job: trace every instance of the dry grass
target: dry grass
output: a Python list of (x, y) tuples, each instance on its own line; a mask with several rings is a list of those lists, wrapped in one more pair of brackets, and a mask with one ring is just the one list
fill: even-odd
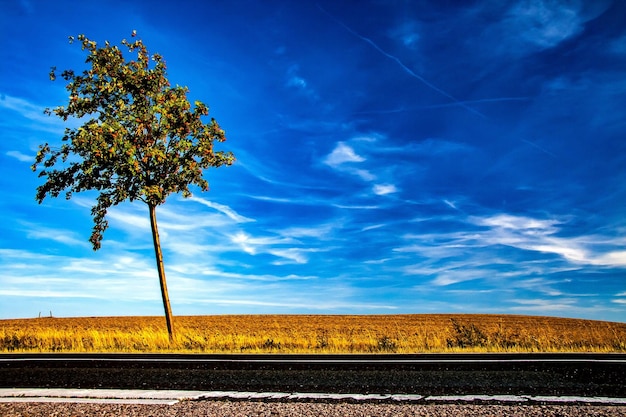
[(143, 352), (228, 353), (378, 353), (390, 352), (405, 353), (448, 352), (626, 352), (626, 323), (607, 322), (547, 317), (496, 315), (374, 315), (370, 316), (284, 315), (226, 315), (175, 317), (177, 335), (175, 343), (169, 342), (162, 317), (40, 318), (36, 319), (0, 320), (0, 352)]

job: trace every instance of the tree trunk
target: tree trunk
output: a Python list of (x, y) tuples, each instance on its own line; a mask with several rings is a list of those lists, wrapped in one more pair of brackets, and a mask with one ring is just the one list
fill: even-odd
[(165, 313), (167, 328), (170, 341), (173, 341), (174, 337), (172, 313), (169, 298), (166, 282), (166, 280), (163, 259), (157, 225), (156, 214), (156, 207), (150, 204), (149, 203), (150, 219), (156, 260), (161, 290), (162, 297)]

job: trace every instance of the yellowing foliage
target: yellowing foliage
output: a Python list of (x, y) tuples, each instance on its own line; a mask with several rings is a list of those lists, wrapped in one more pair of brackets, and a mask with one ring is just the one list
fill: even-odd
[(162, 317), (149, 317), (51, 318), (0, 320), (0, 352), (168, 352), (191, 353), (393, 353), (476, 352), (626, 352), (626, 323), (545, 317), (498, 315), (373, 315), (369, 316), (295, 315), (225, 315), (176, 317), (177, 334), (173, 343), (169, 341)]

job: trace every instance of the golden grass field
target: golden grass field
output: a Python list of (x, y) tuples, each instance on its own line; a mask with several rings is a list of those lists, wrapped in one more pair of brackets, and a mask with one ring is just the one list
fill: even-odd
[(175, 341), (170, 344), (163, 317), (44, 318), (0, 320), (0, 352), (169, 352), (192, 353), (425, 353), (448, 352), (626, 352), (626, 323), (545, 317), (502, 315), (420, 315), (369, 315), (365, 316), (331, 315), (251, 315), (183, 316), (174, 318), (176, 334)]

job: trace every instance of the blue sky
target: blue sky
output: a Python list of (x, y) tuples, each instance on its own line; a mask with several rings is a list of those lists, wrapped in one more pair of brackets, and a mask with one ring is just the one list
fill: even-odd
[(60, 120), (43, 115), (43, 108), (65, 104), (67, 96), (62, 79), (49, 81), (49, 68), (83, 70), (85, 54), (66, 37), (83, 33), (97, 41), (117, 44), (136, 30), (151, 52), (164, 55), (171, 83), (190, 87), (189, 99), (205, 101), (229, 138), (220, 148), (236, 153), (234, 166), (206, 171), (212, 189), (188, 199), (173, 195), (157, 210), (173, 314), (276, 313), (328, 314), (463, 313), (531, 314), (626, 321), (626, 3), (619, 1), (479, 1), (457, 2), (425, 1), (169, 1), (4, 1), (0, 5), (0, 318), (32, 317), (52, 311), (55, 316), (161, 315), (162, 307), (145, 204), (122, 204), (109, 211), (110, 226), (97, 253), (90, 246), (92, 192), (35, 203), (35, 188), (42, 182), (30, 169), (39, 143), (59, 143), (65, 127)]

